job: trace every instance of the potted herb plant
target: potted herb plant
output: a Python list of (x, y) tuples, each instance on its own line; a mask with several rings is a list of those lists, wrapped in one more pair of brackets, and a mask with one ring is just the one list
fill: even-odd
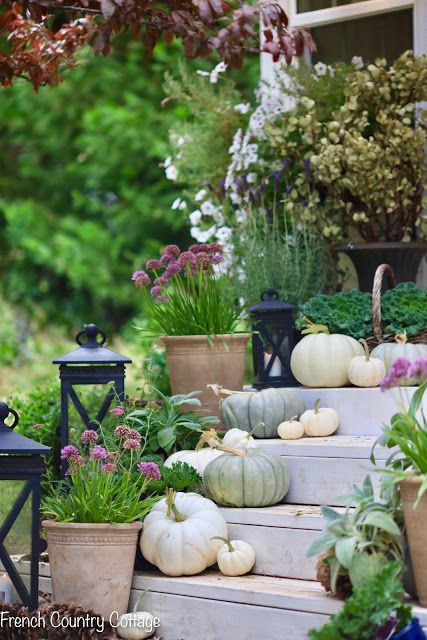
[(386, 471), (390, 474), (392, 483), (398, 483), (399, 487), (414, 575), (418, 598), (422, 606), (427, 606), (427, 547), (425, 539), (425, 533), (427, 526), (427, 423), (425, 413), (421, 410), (424, 395), (427, 388), (427, 357), (420, 357), (411, 361), (405, 358), (399, 358), (395, 360), (387, 376), (381, 384), (382, 389), (404, 385), (411, 381), (420, 383), (419, 387), (412, 396), (408, 411), (396, 413), (392, 418), (389, 426), (385, 427), (383, 435), (378, 442), (392, 448), (397, 448), (389, 459)]
[(250, 334), (236, 332), (242, 313), (242, 308), (236, 302), (225, 277), (215, 268), (223, 262), (223, 250), (221, 245), (216, 243), (193, 245), (183, 252), (175, 245), (164, 246), (159, 260), (149, 260), (144, 271), (136, 271), (132, 277), (136, 285), (143, 288), (147, 304), (145, 308), (151, 322), (163, 335), (162, 339), (166, 347), (172, 394), (186, 394), (200, 388), (201, 410), (210, 414), (218, 414), (218, 403), (214, 394), (207, 389), (207, 384), (219, 384), (240, 391), (243, 385), (246, 359), (246, 347)]
[(399, 579), (401, 568), (398, 563), (393, 562), (384, 566), (380, 572), (354, 591), (353, 595), (347, 600), (340, 612), (332, 616), (330, 621), (320, 629), (309, 631), (309, 640), (387, 640), (391, 638), (395, 640), (425, 640), (425, 636), (421, 629), (417, 620), (412, 620), (411, 608), (403, 603), (405, 595), (403, 587)]
[(109, 451), (98, 442), (99, 436), (95, 430), (85, 430), (81, 436), (81, 447), (70, 444), (62, 449), (61, 456), (68, 464), (68, 478), (55, 486), (43, 503), (42, 510), (49, 519), (42, 523), (47, 535), (49, 557), (54, 599), (61, 602), (76, 602), (94, 610), (106, 618), (115, 610), (120, 615), (127, 611), (139, 531), (143, 528), (141, 520), (149, 511), (158, 498), (154, 496), (142, 498), (148, 487), (151, 477), (160, 478), (160, 473), (156, 465), (147, 473), (146, 463), (137, 464), (141, 438), (140, 433), (120, 424), (116, 429), (116, 440), (114, 450)]

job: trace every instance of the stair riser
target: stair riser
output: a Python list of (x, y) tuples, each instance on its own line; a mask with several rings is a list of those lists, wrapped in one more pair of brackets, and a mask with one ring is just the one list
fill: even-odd
[(317, 559), (305, 557), (312, 542), (319, 537), (321, 531), (244, 525), (246, 524), (229, 524), (229, 538), (244, 540), (253, 546), (256, 552), (256, 563), (251, 573), (259, 575), (282, 577), (298, 579), (315, 580)]
[[(286, 499), (289, 503), (305, 505), (340, 505), (335, 498), (351, 493), (355, 484), (362, 484), (365, 476), (373, 470), (372, 465), (366, 460), (347, 458), (325, 458), (282, 456), (286, 461), (289, 467), (291, 475), (291, 483), (289, 492)], [(380, 481), (380, 474), (373, 472), (370, 477), (377, 486)]]

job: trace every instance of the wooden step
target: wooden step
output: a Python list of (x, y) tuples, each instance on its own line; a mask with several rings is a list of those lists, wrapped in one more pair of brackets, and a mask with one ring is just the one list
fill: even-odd
[[(280, 640), (290, 637), (294, 640), (306, 640), (310, 628), (317, 628), (326, 623), (330, 615), (340, 610), (342, 602), (326, 594), (320, 584), (310, 581), (249, 575), (236, 578), (226, 577), (216, 571), (208, 571), (198, 576), (172, 578), (153, 572), (137, 572), (133, 579), (130, 607), (134, 606), (137, 599), (145, 589), (149, 590), (144, 599), (144, 608), (160, 618), (160, 627), (155, 635), (165, 640)], [(51, 594), (51, 583), (48, 565), (41, 565), (40, 589)], [(427, 610), (414, 606), (414, 615), (420, 618), (423, 626), (427, 628)]]
[(316, 576), (316, 558), (307, 558), (306, 554), (313, 541), (318, 538), (323, 527), (323, 521), (319, 507), (286, 504), (267, 508), (251, 509), (225, 508), (221, 510), (228, 524), (229, 538), (243, 540), (251, 544), (256, 552), (256, 561), (252, 573), (259, 575), (314, 580)]
[[(336, 497), (351, 493), (354, 484), (361, 484), (366, 474), (373, 471), (373, 467), (369, 460), (372, 448), (376, 440), (376, 436), (348, 436), (334, 435), (326, 438), (314, 438), (306, 437), (296, 440), (264, 439), (258, 440), (259, 445), (265, 450), (282, 456), (286, 461), (290, 469), (291, 477), (291, 485), (286, 501), (293, 504), (310, 505), (337, 505)], [(382, 466), (391, 453), (388, 449), (376, 448), (377, 466)], [(380, 479), (378, 474), (372, 473), (373, 480), (377, 485)]]

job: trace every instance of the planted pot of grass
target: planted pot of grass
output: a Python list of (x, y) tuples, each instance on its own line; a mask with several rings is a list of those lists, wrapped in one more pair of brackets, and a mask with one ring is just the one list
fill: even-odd
[(235, 390), (241, 390), (243, 386), (246, 360), (246, 349), (250, 333), (238, 333), (237, 328), (241, 320), (242, 308), (235, 300), (225, 276), (220, 273), (217, 268), (223, 261), (223, 249), (220, 244), (191, 245), (188, 250), (183, 252), (175, 245), (164, 246), (159, 260), (148, 260), (145, 271), (136, 271), (132, 277), (136, 285), (142, 287), (147, 302), (145, 310), (153, 325), (159, 328), (166, 348), (172, 394), (187, 394), (196, 389), (200, 390), (201, 412), (205, 414), (218, 415), (219, 411), (217, 396), (206, 387), (212, 383)]
[(141, 499), (147, 491), (151, 477), (145, 473), (144, 463), (138, 465), (141, 435), (123, 425), (126, 433), (116, 429), (116, 445), (112, 453), (96, 442), (100, 436), (94, 430), (87, 430), (81, 435), (82, 446), (68, 445), (62, 449), (61, 456), (68, 464), (68, 476), (64, 481), (57, 483), (44, 501), (42, 510), (49, 519), (42, 523), (47, 536), (49, 558), (54, 600), (61, 602), (73, 602), (94, 610), (107, 619), (114, 611), (121, 615), (127, 612), (139, 532), (143, 526), (141, 521), (158, 499), (155, 495)]

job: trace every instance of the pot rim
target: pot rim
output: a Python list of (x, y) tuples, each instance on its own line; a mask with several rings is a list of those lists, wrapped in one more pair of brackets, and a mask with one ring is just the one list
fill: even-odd
[(209, 338), (214, 339), (218, 341), (225, 339), (230, 340), (247, 340), (251, 337), (252, 333), (246, 333), (243, 332), (239, 333), (235, 333), (213, 334), (209, 336), (205, 334), (185, 335), (179, 336), (168, 336), (170, 335), (161, 336), (161, 341), (178, 341), (182, 340), (191, 341), (199, 341), (201, 340), (209, 342)]
[(55, 520), (43, 520), (41, 523), (42, 527), (46, 529), (48, 528), (63, 529), (68, 528), (76, 530), (81, 529), (88, 529), (103, 530), (107, 529), (113, 531), (134, 529), (139, 531), (143, 527), (143, 523), (141, 521), (137, 521), (126, 523), (91, 523), (59, 522)]

